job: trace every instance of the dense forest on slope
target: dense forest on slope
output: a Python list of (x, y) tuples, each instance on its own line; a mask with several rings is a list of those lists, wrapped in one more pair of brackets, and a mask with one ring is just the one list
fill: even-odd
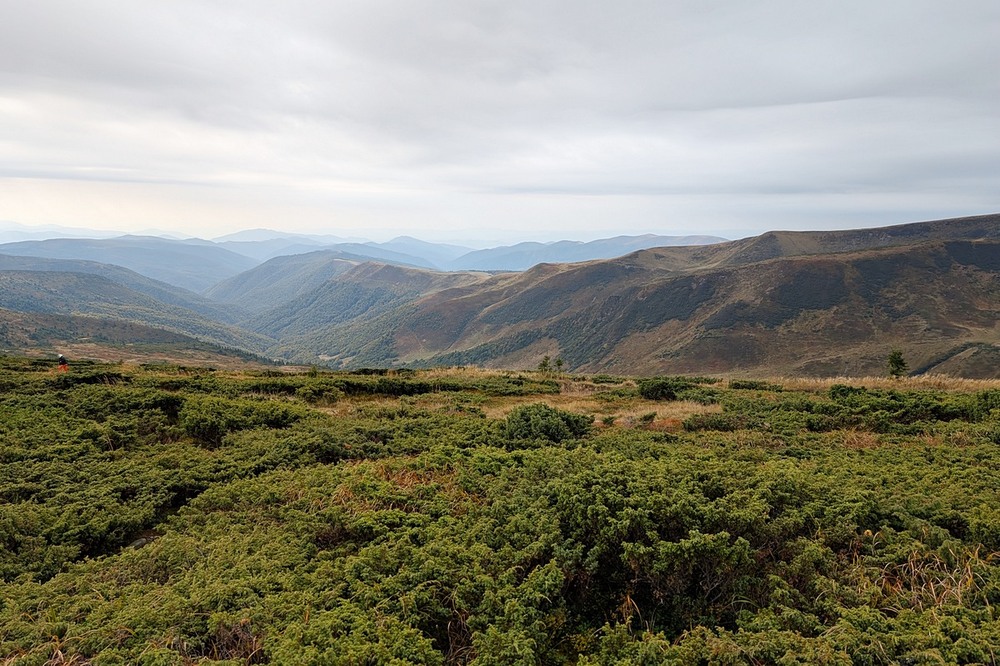
[(493, 371), (225, 372), (183, 367), (77, 364), (59, 373), (51, 362), (2, 357), (0, 367), (0, 658), (5, 665), (82, 664), (764, 664), (997, 663), (1000, 625), (1000, 383), (963, 381), (770, 382), (687, 377), (629, 378)]

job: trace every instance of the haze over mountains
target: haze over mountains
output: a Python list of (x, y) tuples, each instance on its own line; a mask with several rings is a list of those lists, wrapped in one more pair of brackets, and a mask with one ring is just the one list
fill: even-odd
[[(837, 375), (882, 373), (889, 349), (903, 348), (912, 369), (974, 376), (1000, 377), (1000, 214), (870, 229), (820, 232), (773, 232), (732, 242), (709, 237), (624, 236), (590, 242), (527, 243), (482, 251), (402, 237), (386, 243), (254, 231), (211, 241), (137, 237), (43, 240), (0, 245), (0, 306), (8, 311), (90, 319), (126, 321), (222, 346), (297, 363), (341, 367), (460, 364), (532, 368), (545, 356), (562, 358), (569, 370), (626, 374), (713, 373)], [(66, 320), (59, 328), (70, 345)], [(8, 340), (26, 340), (13, 332)]]

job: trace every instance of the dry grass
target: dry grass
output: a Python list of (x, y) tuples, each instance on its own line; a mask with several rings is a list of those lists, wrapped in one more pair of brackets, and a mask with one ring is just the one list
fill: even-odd
[(527, 404), (543, 403), (555, 408), (567, 411), (592, 415), (599, 419), (604, 416), (615, 416), (616, 422), (629, 423), (638, 422), (641, 417), (654, 412), (657, 420), (672, 419), (682, 421), (693, 414), (722, 411), (720, 405), (709, 405), (688, 401), (661, 402), (634, 399), (621, 406), (584, 395), (540, 395), (498, 399), (484, 406), (485, 413), (492, 418), (504, 418), (516, 407)]
[(783, 377), (769, 378), (765, 381), (783, 386), (786, 389), (818, 392), (828, 390), (832, 385), (841, 384), (876, 389), (928, 390), (939, 390), (961, 392), (974, 392), (983, 390), (1000, 389), (1000, 379), (966, 379), (943, 375), (921, 375), (919, 376), (896, 379), (882, 376), (817, 378)]
[[(897, 612), (908, 608), (923, 610), (951, 604), (960, 606), (968, 602), (969, 598), (975, 598), (981, 603), (988, 581), (988, 569), (995, 556), (983, 553), (981, 544), (974, 547), (965, 547), (957, 551), (949, 548), (946, 558), (934, 551), (918, 549), (911, 552), (905, 562), (885, 564), (880, 570), (864, 564), (859, 553), (855, 562), (855, 575), (859, 592), (873, 599), (874, 603)], [(881, 533), (866, 532), (863, 538), (870, 541), (874, 548)]]
[(500, 376), (514, 376), (525, 373), (508, 370), (502, 370), (483, 368), (475, 366), (464, 366), (460, 367), (435, 368), (418, 371), (421, 378), (431, 379), (452, 378), (457, 376), (464, 378), (486, 378)]

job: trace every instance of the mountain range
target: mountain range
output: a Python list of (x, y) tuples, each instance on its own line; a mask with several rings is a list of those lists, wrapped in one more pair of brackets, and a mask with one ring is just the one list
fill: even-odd
[(174, 241), (144, 237), (24, 242), (0, 245), (0, 307), (16, 312), (123, 320), (216, 344), (303, 364), (326, 364), (335, 367), (461, 365), (532, 368), (545, 356), (562, 359), (569, 370), (642, 375), (676, 373), (771, 375), (881, 374), (890, 349), (903, 349), (912, 369), (975, 377), (1000, 377), (1000, 214), (868, 229), (814, 232), (772, 232), (734, 242), (705, 237), (632, 236), (590, 242), (528, 243), (482, 251), (403, 238), (380, 244), (349, 239), (282, 236), (260, 231), (227, 239)]

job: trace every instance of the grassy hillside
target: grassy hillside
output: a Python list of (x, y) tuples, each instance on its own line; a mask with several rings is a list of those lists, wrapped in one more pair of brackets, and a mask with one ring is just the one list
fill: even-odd
[(296, 255), (276, 257), (250, 270), (223, 281), (208, 290), (206, 296), (220, 302), (234, 305), (254, 314), (282, 306), (297, 298), (310, 292), (324, 284), (332, 278), (362, 263), (359, 259), (345, 258), (341, 253), (329, 251), (315, 251)]
[(262, 336), (211, 320), (190, 310), (162, 302), (154, 298), (115, 283), (100, 275), (63, 272), (17, 271), (0, 271), (0, 308), (22, 312), (65, 315), (91, 315), (128, 321), (177, 332), (220, 345), (258, 352), (262, 352), (271, 342)]
[(247, 325), (250, 329), (275, 338), (285, 338), (324, 329), (360, 318), (368, 320), (382, 313), (404, 305), (420, 297), (465, 285), (481, 282), (487, 276), (471, 273), (444, 273), (376, 263), (364, 263), (340, 274), (296, 298), (286, 303), (260, 314), (248, 321)]
[(52, 359), (57, 354), (63, 354), (74, 363), (82, 359), (134, 363), (168, 363), (193, 366), (209, 366), (234, 369), (271, 366), (270, 361), (247, 352), (202, 341), (190, 336), (129, 321), (92, 316), (74, 316), (47, 314), (33, 314), (0, 309), (0, 354), (21, 354), (34, 357)]
[(45, 664), (561, 664), (996, 663), (1000, 582), (1000, 383), (954, 381), (931, 390), (926, 382), (841, 383), (720, 381), (707, 378), (660, 377), (648, 380), (475, 371), (367, 374), (329, 373), (231, 373), (183, 368), (77, 365), (59, 374), (51, 362), (0, 358), (2, 433), (0, 477), (0, 658), (6, 666)]
[(224, 323), (233, 324), (245, 317), (246, 313), (237, 307), (214, 301), (187, 290), (147, 277), (136, 272), (116, 265), (91, 261), (70, 259), (51, 259), (39, 257), (6, 255), (0, 254), (0, 270), (58, 272), (66, 272), (99, 275), (119, 285), (146, 295), (166, 304), (179, 306)]
[[(320, 353), (325, 348), (345, 359), (374, 360), (364, 349), (377, 339), (383, 349), (380, 361), (422, 364), (469, 364), (532, 367), (545, 355), (562, 357), (571, 369), (635, 373), (703, 371), (826, 375), (879, 373), (890, 348), (905, 348), (914, 366), (930, 368), (950, 361), (951, 370), (981, 376), (1000, 376), (998, 366), (980, 368), (978, 362), (1000, 344), (996, 323), (1000, 318), (1000, 240), (921, 243), (873, 250), (791, 257), (698, 270), (679, 271), (650, 251), (615, 260), (571, 265), (542, 265), (522, 274), (501, 276), (420, 298), (370, 321), (364, 320), (325, 330), (321, 328), (285, 344)], [(958, 358), (975, 344), (985, 356)]]

